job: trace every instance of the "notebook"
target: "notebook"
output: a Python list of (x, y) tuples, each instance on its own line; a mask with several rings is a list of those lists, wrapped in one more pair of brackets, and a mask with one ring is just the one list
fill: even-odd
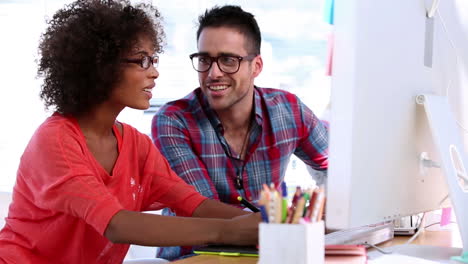
[(247, 256), (258, 257), (258, 248), (255, 246), (243, 246), (225, 245), (221, 245), (211, 244), (213, 245), (209, 245), (198, 247), (194, 249), (194, 253), (204, 255), (212, 255), (233, 256)]
[(364, 245), (326, 245), (325, 248), (325, 255), (330, 256), (340, 256), (344, 255), (349, 256), (365, 256), (367, 255), (367, 251)]
[[(210, 255), (239, 256), (248, 256), (259, 257), (258, 248), (255, 246), (244, 246), (222, 245), (217, 245), (213, 244), (199, 247), (194, 250), (195, 254)], [(342, 259), (342, 257), (355, 256), (355, 259), (367, 259), (366, 249), (364, 246), (356, 245), (325, 245), (325, 255), (331, 259)]]
[(326, 264), (340, 264), (344, 263), (349, 264), (367, 264), (367, 251), (364, 245), (325, 245)]

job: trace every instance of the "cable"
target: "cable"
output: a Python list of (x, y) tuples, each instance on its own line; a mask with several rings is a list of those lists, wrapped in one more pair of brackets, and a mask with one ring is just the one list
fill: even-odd
[(420, 234), (424, 228), (422, 228), (422, 225), (424, 221), (426, 214), (427, 213), (424, 213), (419, 222), (417, 229), (418, 229), (416, 233), (409, 239), (403, 244), (406, 245), (407, 245), (413, 242)]
[(392, 254), (395, 252), (391, 251), (388, 251), (381, 248), (375, 245), (367, 243), (367, 242), (363, 243), (362, 245), (371, 247), (375, 249), (381, 253), (384, 254)]
[[(417, 229), (419, 230), (408, 240), (408, 241), (403, 244), (406, 245), (407, 245), (413, 242), (420, 234), (424, 229), (437, 224), (439, 224), (442, 222), (438, 222), (430, 224), (426, 226), (422, 226), (424, 222), (425, 216), (426, 218), (426, 214), (425, 212), (421, 218), (420, 224), (419, 222)], [(450, 223), (457, 223), (452, 221), (451, 221)]]
[(433, 17), (435, 13), (438, 9), (439, 0), (433, 0), (432, 4), (430, 8), (427, 12), (427, 16), (428, 18), (432, 18)]
[[(419, 235), (422, 231), (422, 230), (441, 223), (442, 222), (437, 222), (421, 227), (423, 222), (424, 216), (425, 218), (425, 212), (421, 218), (418, 214), (418, 220), (420, 219), (419, 225), (418, 227), (418, 231), (405, 243), (402, 245), (407, 245), (414, 241)], [(377, 246), (373, 244), (370, 244), (366, 242), (362, 244), (362, 245), (374, 248), (375, 249), (381, 253), (384, 254), (391, 254), (396, 253), (393, 251), (389, 251)], [(451, 221), (450, 224), (455, 224), (456, 222)]]
[[(455, 54), (455, 69), (458, 69), (459, 65), (459, 56), (456, 48), (454, 43), (450, 37), (444, 20), (437, 8), (436, 7), (435, 12), (438, 16), (440, 19), (442, 27), (451, 47), (453, 50)], [(455, 120), (457, 124), (464, 132), (464, 133), (468, 134), (468, 129), (464, 127), (462, 123), (460, 122), (455, 117)], [(452, 78), (450, 78), (446, 89), (446, 95), (448, 99), (449, 97), (449, 90), (452, 83)]]
[(422, 215), (423, 215), (422, 217), (421, 214), (420, 214), (418, 214), (417, 217), (417, 222), (416, 220), (417, 224), (416, 223), (417, 228), (416, 226), (417, 229), (420, 228), (421, 224), (422, 226), (422, 221), (424, 215), (423, 213)]
[[(424, 227), (426, 230), (426, 228), (442, 223), (440, 222), (436, 222), (431, 224), (430, 224)], [(456, 222), (452, 221), (450, 222), (448, 223), (450, 224), (456, 224)]]
[[(422, 232), (420, 231), (424, 228), (421, 228), (426, 214), (424, 213), (423, 213), (421, 218), (420, 214), (416, 216), (418, 217), (417, 222), (418, 222), (417, 227), (418, 231), (405, 243), (403, 244), (409, 244)], [(371, 247), (379, 251), (380, 253), (385, 254), (392, 254), (395, 252), (393, 251), (387, 251), (373, 244), (366, 243), (361, 244), (363, 245)]]
[(449, 199), (449, 194), (447, 194), (439, 203), (439, 208), (444, 207), (442, 206), (445, 201)]

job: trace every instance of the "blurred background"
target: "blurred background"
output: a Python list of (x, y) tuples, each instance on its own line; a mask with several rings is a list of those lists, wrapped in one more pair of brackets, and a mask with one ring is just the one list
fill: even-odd
[[(165, 30), (167, 36), (165, 52), (160, 56), (161, 60), (159, 68), (160, 76), (157, 80), (150, 109), (145, 111), (125, 109), (117, 119), (132, 125), (142, 132), (149, 135), (152, 116), (159, 106), (167, 101), (183, 97), (198, 86), (198, 75), (192, 68), (188, 55), (196, 51), (196, 21), (200, 14), (214, 5), (235, 4), (254, 14), (259, 24), (262, 34), (262, 55), (264, 62), (264, 70), (255, 82), (258, 86), (284, 89), (296, 94), (320, 117), (324, 116), (329, 99), (330, 89), (330, 77), (325, 74), (328, 37), (333, 27), (324, 20), (324, 10), (325, 0), (293, 0), (285, 1), (273, 0), (239, 1), (195, 0), (187, 1), (177, 0), (165, 1), (133, 1), (134, 2), (149, 2), (158, 7), (163, 17)], [(47, 19), (66, 4), (73, 2), (68, 0), (0, 0), (0, 122), (0, 191), (11, 191), (13, 186), (20, 157), (25, 147), (35, 130), (51, 112), (45, 111), (38, 94), (42, 80), (36, 77), (38, 55), (37, 51), (40, 35), (45, 31)], [(287, 174), (288, 185), (305, 185), (312, 183), (305, 165), (295, 157), (291, 159)]]

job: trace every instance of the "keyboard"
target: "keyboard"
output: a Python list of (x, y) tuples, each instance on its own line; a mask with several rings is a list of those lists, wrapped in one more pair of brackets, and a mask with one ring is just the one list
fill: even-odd
[(393, 223), (389, 222), (384, 223), (353, 228), (334, 231), (325, 235), (325, 245), (341, 245), (345, 244), (364, 245), (376, 245), (389, 240), (393, 239), (394, 235), (394, 228)]

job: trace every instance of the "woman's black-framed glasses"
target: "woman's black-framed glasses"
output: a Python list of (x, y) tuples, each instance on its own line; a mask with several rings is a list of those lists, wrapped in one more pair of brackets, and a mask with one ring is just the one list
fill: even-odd
[(239, 70), (241, 61), (244, 60), (250, 60), (254, 59), (257, 55), (253, 54), (245, 56), (225, 55), (221, 55), (216, 57), (212, 57), (206, 54), (194, 53), (189, 56), (192, 62), (193, 68), (198, 72), (205, 72), (209, 71), (212, 66), (213, 62), (217, 63), (219, 69), (223, 72), (229, 74), (234, 74)]
[(134, 63), (139, 65), (144, 69), (146, 70), (147, 69), (152, 65), (156, 68), (158, 67), (159, 63), (159, 56), (155, 55), (154, 56), (150, 56), (146, 55), (141, 58), (137, 59), (122, 59), (122, 62), (130, 63)]

